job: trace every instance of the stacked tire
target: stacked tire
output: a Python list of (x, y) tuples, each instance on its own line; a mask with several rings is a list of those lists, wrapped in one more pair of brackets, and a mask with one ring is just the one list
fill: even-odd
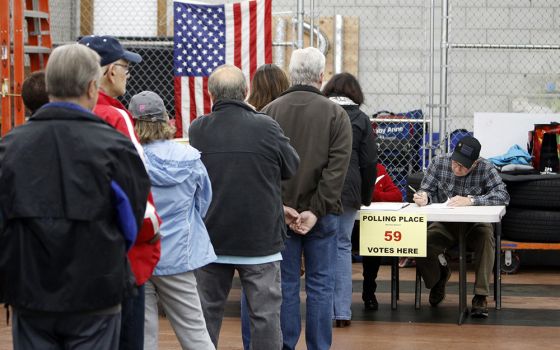
[[(518, 242), (545, 243), (560, 243), (560, 175), (513, 175), (501, 174), (502, 178), (506, 184), (510, 199), (510, 203), (502, 220), (502, 239)], [(504, 254), (502, 254), (502, 270), (508, 273), (515, 273), (519, 269), (520, 259), (518, 253), (514, 252), (511, 262), (505, 263)]]

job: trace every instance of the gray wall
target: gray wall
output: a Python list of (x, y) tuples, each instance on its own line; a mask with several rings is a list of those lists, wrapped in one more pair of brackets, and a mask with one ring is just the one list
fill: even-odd
[[(401, 112), (417, 109), (425, 110), (428, 99), (429, 19), (431, 0), (315, 0), (318, 16), (332, 16), (336, 14), (358, 17), (360, 23), (359, 78), (366, 96), (364, 109), (368, 114), (382, 109)], [(449, 51), (449, 83), (448, 87), (450, 127), (472, 129), (472, 113), (476, 111), (489, 111), (502, 112), (515, 111), (532, 112), (560, 110), (556, 85), (560, 87), (558, 76), (560, 59), (558, 50), (476, 50), (454, 49)], [(454, 43), (504, 44), (557, 44), (560, 36), (560, 0), (450, 0), (449, 42)], [(153, 0), (115, 0), (107, 17), (114, 18), (115, 33), (105, 33), (117, 35), (130, 29), (156, 25), (154, 19), (134, 15), (153, 4)], [(79, 0), (52, 0), (51, 4), (53, 37), (56, 43), (76, 40), (79, 16), (74, 15), (79, 7)], [(435, 102), (439, 102), (439, 51), (439, 38), (441, 11), (439, 6), (436, 10), (436, 51)], [(273, 0), (273, 13), (295, 11), (297, 0)], [(310, 0), (305, 0), (305, 10), (309, 11)], [(207, 0), (208, 3), (220, 3), (224, 0)], [(168, 0), (170, 10), (172, 1)]]

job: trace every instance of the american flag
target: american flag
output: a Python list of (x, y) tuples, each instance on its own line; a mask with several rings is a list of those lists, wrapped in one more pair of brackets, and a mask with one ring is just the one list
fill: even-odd
[(177, 137), (186, 137), (190, 123), (195, 117), (211, 112), (211, 103), (207, 88), (208, 78), (214, 69), (223, 64), (233, 64), (242, 70), (249, 82), (260, 65), (272, 62), (271, 0), (256, 0), (217, 5), (194, 3), (179, 0), (174, 2), (174, 77)]

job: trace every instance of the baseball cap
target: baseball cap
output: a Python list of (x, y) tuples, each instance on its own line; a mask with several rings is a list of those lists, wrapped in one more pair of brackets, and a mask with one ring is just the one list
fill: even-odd
[(110, 64), (120, 59), (123, 59), (130, 62), (137, 63), (141, 62), (142, 60), (141, 56), (135, 53), (125, 50), (117, 39), (111, 36), (103, 36), (92, 35), (81, 38), (78, 42), (97, 52), (101, 58), (100, 66), (104, 66)]
[(143, 91), (133, 96), (129, 104), (129, 110), (135, 119), (152, 122), (163, 121), (167, 121), (165, 108), (163, 100), (155, 93), (150, 91)]
[(456, 146), (450, 158), (467, 168), (471, 168), (474, 162), (478, 159), (480, 154), (481, 146), (480, 142), (475, 138), (470, 136), (466, 136), (459, 141)]

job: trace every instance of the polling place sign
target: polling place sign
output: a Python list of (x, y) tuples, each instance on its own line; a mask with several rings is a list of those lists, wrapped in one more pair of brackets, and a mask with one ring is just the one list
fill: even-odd
[(360, 221), (360, 255), (367, 256), (385, 256), (400, 257), (404, 256), (417, 257), (426, 257), (427, 245), (427, 220), (426, 215), (410, 214), (400, 214), (396, 212), (381, 211), (377, 212), (374, 211), (362, 210), (359, 215)]

